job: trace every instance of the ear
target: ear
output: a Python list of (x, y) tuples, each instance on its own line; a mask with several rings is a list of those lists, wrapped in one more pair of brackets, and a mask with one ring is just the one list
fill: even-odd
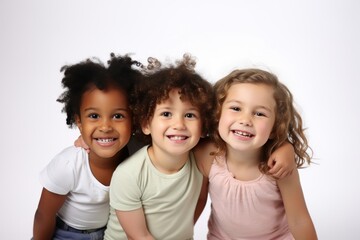
[(140, 128), (142, 128), (142, 132), (146, 135), (150, 135), (151, 133), (151, 132), (150, 128), (149, 123), (145, 122), (147, 123), (142, 123), (142, 127)]
[(81, 134), (82, 131), (82, 127), (81, 120), (79, 115), (75, 115), (75, 122), (80, 131)]

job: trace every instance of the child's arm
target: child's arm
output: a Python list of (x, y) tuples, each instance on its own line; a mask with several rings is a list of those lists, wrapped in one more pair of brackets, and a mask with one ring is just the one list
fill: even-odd
[(196, 207), (194, 215), (194, 224), (196, 223), (206, 205), (208, 194), (208, 178), (204, 176), (201, 190), (198, 201)]
[(268, 160), (268, 165), (270, 169), (269, 172), (273, 176), (279, 179), (281, 179), (289, 175), (291, 175), (292, 171), (296, 168), (295, 159), (295, 154), (294, 150), (293, 145), (288, 142), (285, 142), (285, 143), (275, 150), (276, 151), (272, 154)]
[(212, 163), (215, 157), (212, 153), (214, 153), (218, 150), (212, 141), (205, 139), (204, 140), (200, 140), (200, 142), (195, 146), (193, 150), (196, 161), (197, 166), (200, 172), (207, 178), (208, 178)]
[(206, 139), (202, 139), (196, 146), (193, 150), (196, 161), (197, 166), (199, 170), (203, 175), (203, 180), (202, 187), (198, 202), (195, 210), (194, 219), (194, 225), (200, 216), (203, 210), (206, 205), (208, 194), (208, 188), (209, 180), (208, 178), (211, 167), (214, 157), (215, 156), (210, 153), (214, 153), (217, 150), (215, 146), (211, 141)]
[(292, 174), (284, 178), (277, 181), (282, 197), (288, 221), (290, 230), (296, 240), (316, 240), (317, 238), (316, 231), (307, 208), (301, 186), (299, 176), (298, 170), (295, 169)]
[(198, 202), (195, 210), (194, 219), (194, 225), (200, 216), (203, 210), (206, 205), (208, 194), (208, 188), (209, 180), (208, 178), (210, 170), (214, 157), (211, 153), (215, 152), (217, 150), (215, 146), (210, 140), (205, 139), (201, 140), (193, 150), (196, 161), (197, 166), (199, 170), (203, 175), (203, 180), (202, 187)]
[(136, 240), (154, 240), (154, 239), (150, 232), (148, 231), (145, 218), (144, 213), (142, 208), (139, 208), (139, 209), (131, 211), (122, 211), (116, 210), (116, 213), (117, 217), (129, 240), (135, 239)]
[(40, 240), (44, 239), (45, 240), (52, 239), (54, 232), (56, 224), (56, 214), (66, 200), (66, 195), (61, 195), (53, 193), (43, 188), (39, 203), (35, 215), (34, 219), (33, 234), (33, 240)]

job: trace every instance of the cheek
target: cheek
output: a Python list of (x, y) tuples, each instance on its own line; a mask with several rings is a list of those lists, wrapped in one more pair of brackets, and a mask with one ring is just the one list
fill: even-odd
[(222, 116), (221, 116), (219, 120), (218, 127), (218, 131), (220, 136), (223, 138), (225, 137), (227, 132), (228, 132), (229, 126), (227, 125), (229, 125), (226, 117)]
[(231, 120), (231, 118), (229, 116), (225, 114), (221, 114), (219, 120), (218, 126), (219, 130), (221, 128), (225, 128), (229, 127)]
[(122, 128), (123, 128), (123, 131), (130, 135), (131, 135), (133, 128), (132, 123), (133, 122), (130, 121), (126, 122)]
[(80, 126), (78, 126), (79, 131), (83, 134), (88, 134), (94, 130), (91, 130), (95, 127), (93, 127), (89, 124), (83, 124)]
[(202, 134), (203, 126), (204, 123), (202, 121), (198, 121), (198, 122), (194, 124), (194, 128), (197, 134), (201, 135)]
[(259, 129), (262, 133), (265, 136), (270, 137), (272, 130), (274, 124), (272, 123), (264, 123), (260, 125), (259, 124)]
[(148, 127), (151, 133), (156, 134), (156, 132), (161, 132), (167, 129), (167, 125), (166, 122), (164, 122), (159, 119), (154, 119), (149, 123)]

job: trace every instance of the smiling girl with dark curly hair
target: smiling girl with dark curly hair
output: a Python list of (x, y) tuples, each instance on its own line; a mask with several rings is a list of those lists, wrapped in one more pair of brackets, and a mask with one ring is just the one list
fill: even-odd
[(33, 233), (34, 240), (47, 239), (103, 239), (104, 232), (109, 213), (109, 186), (111, 177), (115, 169), (129, 154), (127, 147), (132, 131), (132, 114), (130, 108), (131, 100), (130, 96), (134, 86), (142, 77), (140, 71), (133, 69), (132, 66), (138, 64), (128, 56), (118, 57), (112, 54), (107, 68), (100, 62), (88, 60), (72, 65), (63, 67), (64, 75), (62, 82), (65, 92), (59, 97), (58, 101), (65, 104), (63, 110), (67, 115), (66, 122), (70, 127), (77, 125), (84, 140), (91, 150), (88, 154), (83, 148), (70, 147), (57, 154), (41, 173), (40, 178), (43, 188), (38, 207), (35, 214)]

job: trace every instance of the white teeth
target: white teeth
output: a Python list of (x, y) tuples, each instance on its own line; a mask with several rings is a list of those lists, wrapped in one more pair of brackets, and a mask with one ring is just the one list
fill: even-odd
[(101, 143), (107, 143), (112, 142), (115, 140), (113, 138), (107, 139), (102, 139), (98, 138), (97, 141)]
[(247, 137), (251, 137), (253, 135), (245, 132), (238, 131), (234, 131), (235, 134)]
[(172, 140), (176, 141), (179, 140), (183, 140), (187, 138), (184, 136), (170, 136), (169, 138)]

